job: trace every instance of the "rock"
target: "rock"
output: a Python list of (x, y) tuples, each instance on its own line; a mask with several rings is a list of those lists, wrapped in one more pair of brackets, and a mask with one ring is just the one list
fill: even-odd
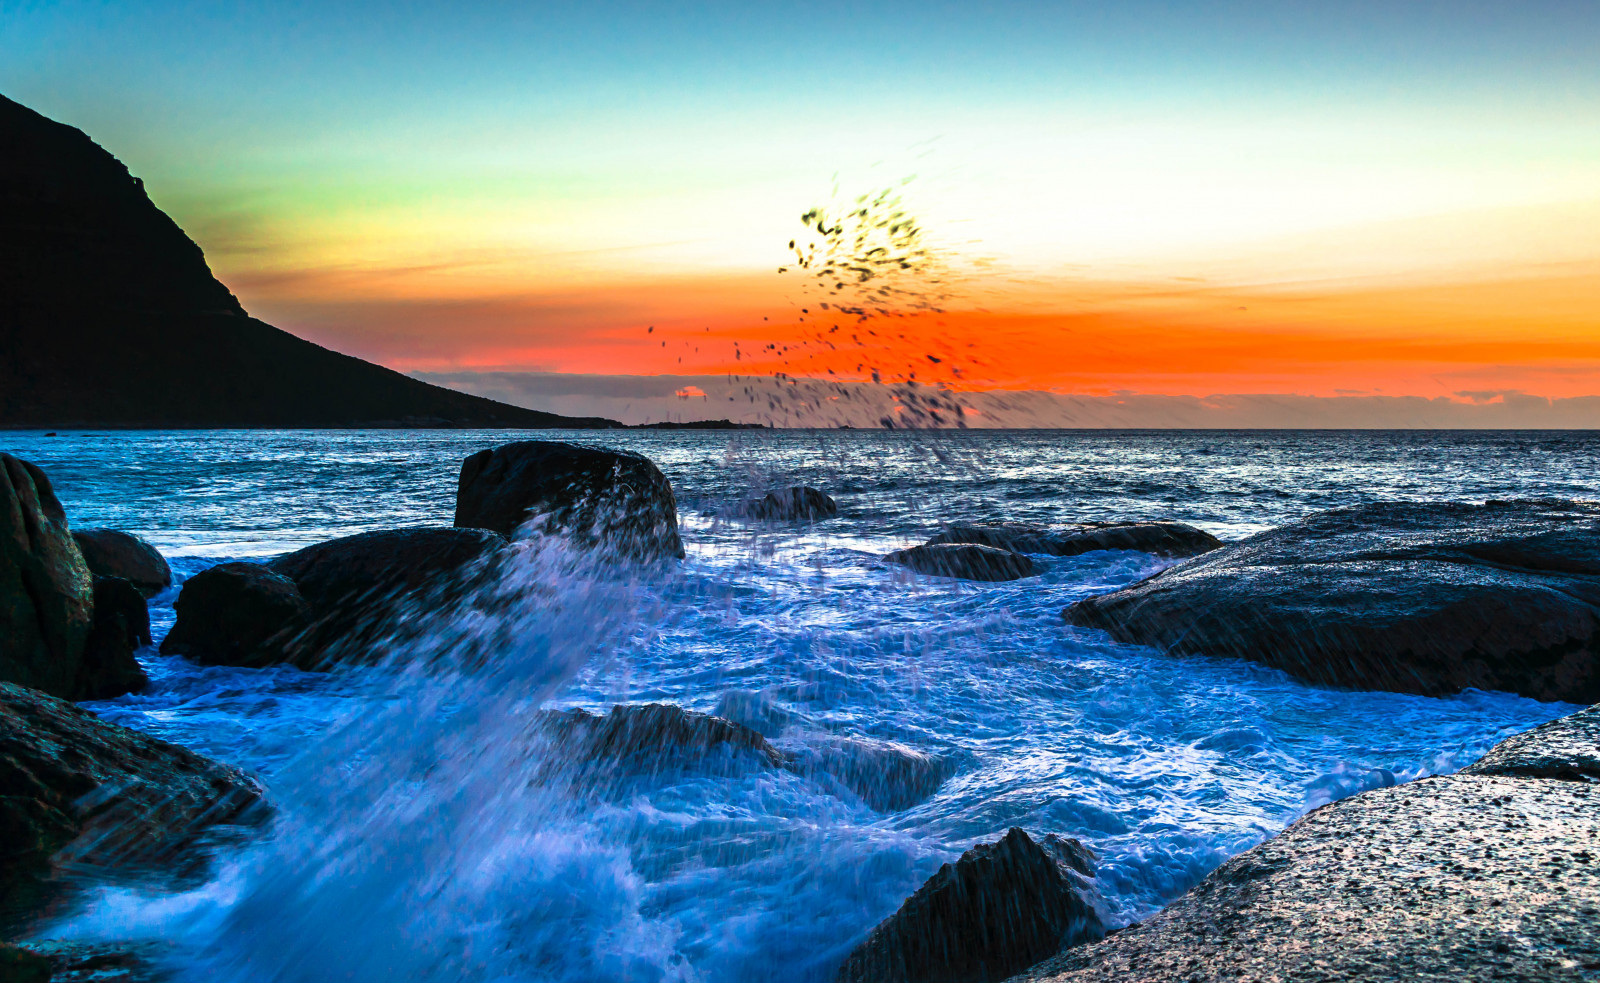
[(489, 530), (441, 527), (414, 527), (364, 533), (316, 544), (272, 560), (267, 568), (292, 580), (310, 607), (310, 623), (273, 641), (274, 661), (286, 661), (305, 669), (326, 668), (331, 662), (370, 662), (383, 652), (377, 643), (394, 633), (400, 620), (421, 610), (443, 609), (486, 582), (495, 569), (491, 561), (507, 544), (505, 538)]
[(1517, 776), (1582, 781), (1600, 781), (1600, 707), (1593, 708), (1552, 721), (1501, 742), (1477, 762), (1463, 771), (1469, 774)]
[(1063, 556), (1073, 556), (1097, 550), (1129, 550), (1170, 557), (1190, 557), (1221, 548), (1222, 542), (1210, 534), (1187, 524), (1166, 520), (1128, 522), (1076, 523), (1060, 529), (1017, 523), (952, 523), (929, 540), (929, 544), (948, 543), (971, 543), (1017, 552)]
[(160, 646), (162, 654), (182, 655), (202, 665), (264, 666), (280, 660), (282, 652), (265, 644), (269, 640), (310, 623), (311, 609), (293, 581), (257, 563), (233, 562), (212, 567), (185, 581), (175, 603), (176, 622)]
[(459, 481), (455, 526), (489, 529), (511, 538), (530, 520), (537, 519), (539, 531), (563, 534), (585, 549), (598, 547), (630, 559), (682, 558), (685, 554), (679, 534), (675, 499), (670, 483), (653, 463), (638, 454), (553, 441), (527, 441), (508, 444), (474, 454), (463, 462)]
[(768, 738), (777, 737), (790, 727), (806, 721), (802, 715), (777, 706), (770, 698), (756, 691), (733, 689), (723, 693), (713, 711), (713, 715), (745, 726)]
[(47, 958), (15, 945), (0, 942), (0, 979), (10, 983), (49, 983), (52, 971), (52, 964)]
[(15, 684), (0, 684), (0, 898), (27, 891), (54, 863), (117, 866), (154, 863), (172, 858), (209, 825), (245, 821), (261, 812), (263, 789), (244, 773), (163, 741), (103, 721), (70, 703)]
[(810, 777), (827, 774), (856, 793), (872, 809), (883, 812), (904, 810), (930, 798), (938, 789), (950, 772), (948, 764), (941, 758), (894, 742), (847, 736), (830, 736), (786, 752), (785, 768)]
[(507, 545), (503, 536), (478, 528), (418, 527), (367, 532), (316, 544), (274, 559), (266, 567), (292, 580), (317, 616), (413, 592), (459, 574), (478, 561), (492, 556)]
[[(51, 983), (163, 983), (177, 977), (169, 965), (163, 965), (167, 945), (156, 941), (93, 942), (63, 940), (28, 941), (21, 947), (43, 963)], [(0, 974), (0, 979), (10, 979)]]
[(78, 700), (106, 699), (145, 689), (150, 681), (134, 654), (138, 648), (152, 643), (146, 597), (127, 579), (109, 576), (95, 576), (93, 580), (94, 607), (92, 628), (86, 644), (76, 689)]
[(741, 510), (747, 517), (764, 520), (801, 520), (811, 521), (838, 516), (837, 503), (829, 496), (818, 489), (806, 485), (769, 491), (763, 498), (744, 503)]
[(1095, 876), (1092, 853), (1078, 841), (1047, 834), (1036, 841), (1020, 828), (1012, 828), (998, 843), (974, 845), (953, 864), (946, 864), (848, 956), (835, 977), (841, 983), (985, 983), (1002, 980), (1065, 947), (1100, 939), (1104, 932), (1091, 879)]
[[(1270, 841), (1231, 860), (1157, 915), (1095, 944), (1064, 952), (1016, 979), (1062, 983), (1262, 983), (1391, 979), (1466, 982), (1592, 980), (1600, 964), (1600, 783), (1465, 772), (1368, 791), (1315, 810)], [(1568, 729), (1548, 726), (1498, 745), (1483, 761), (1528, 756), (1557, 757)]]
[(1025, 555), (984, 545), (942, 543), (917, 546), (887, 554), (883, 559), (887, 562), (904, 566), (926, 575), (994, 582), (1014, 580), (1036, 575), (1038, 570), (1034, 562)]
[(110, 529), (75, 530), (72, 535), (93, 575), (119, 577), (131, 582), (145, 597), (153, 597), (172, 584), (172, 573), (166, 560), (155, 548), (141, 538), (128, 533)]
[(1592, 703), (1600, 697), (1600, 504), (1558, 501), (1520, 501), (1483, 503), (1377, 503), (1325, 512), (1189, 560), (1121, 591), (1081, 601), (1063, 612), (1068, 623), (1105, 630), (1121, 641), (1157, 646), (1173, 653), (1241, 657), (1274, 666), (1312, 683), (1433, 695), (1451, 694), (1467, 687), (1514, 692), (1534, 699)]
[(740, 724), (668, 704), (616, 705), (604, 716), (577, 709), (540, 714), (540, 729), (548, 736), (564, 762), (599, 763), (637, 767), (666, 757), (704, 759), (708, 757), (745, 756), (765, 767), (782, 767), (785, 757), (760, 734)]
[(9, 455), (0, 454), (0, 680), (14, 682), (70, 699), (77, 699), (79, 672), (93, 620), (93, 584), (89, 571), (71, 536), (65, 513), (46, 475), (34, 465)]

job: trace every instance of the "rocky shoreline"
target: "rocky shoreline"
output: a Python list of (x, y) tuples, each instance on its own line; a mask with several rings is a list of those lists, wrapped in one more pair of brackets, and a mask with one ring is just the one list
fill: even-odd
[[(1317, 809), (1268, 842), (1231, 860), (1145, 923), (1114, 930), (1101, 918), (1093, 854), (1064, 830), (1014, 830), (946, 865), (846, 958), (838, 980), (914, 983), (1020, 980), (1352, 980), (1404, 974), (1422, 979), (1600, 979), (1600, 706), (1505, 740), (1464, 772), (1368, 791)], [(1068, 623), (1188, 656), (1250, 658), (1320, 684), (1434, 694), (1491, 686), (1546, 700), (1600, 700), (1600, 506), (1568, 502), (1491, 502), (1484, 505), (1385, 503), (1319, 514), (1235, 544), (1177, 522), (1079, 523), (1058, 527), (952, 522), (929, 541), (881, 558), (918, 574), (983, 581), (1032, 577), (1054, 558), (1119, 548), (1182, 560), (1151, 578), (1067, 609)], [(45, 475), (30, 464), (0, 454), (5, 479), (0, 587), (6, 641), (0, 648), (0, 903), (19, 924), (42, 904), (52, 879), (82, 868), (168, 869), (211, 828), (258, 822), (271, 811), (263, 788), (249, 775), (97, 718), (66, 701), (135, 692), (147, 682), (132, 652), (150, 641), (145, 600), (173, 579), (159, 553), (124, 532), (71, 529)], [(635, 454), (545, 440), (488, 449), (462, 462), (454, 526), (382, 530), (321, 543), (262, 563), (224, 563), (185, 580), (162, 651), (205, 664), (256, 668), (283, 663), (318, 670), (376, 660), (383, 640), (408, 631), (409, 612), (476, 603), (515, 543), (548, 536), (604, 562), (670, 563), (685, 556), (671, 483), (651, 461)], [(713, 716), (661, 703), (539, 715), (529, 732), (598, 794), (617, 776), (671, 757), (719, 770), (784, 769), (889, 814), (927, 800), (952, 773), (952, 763), (911, 747), (816, 728), (754, 695), (729, 691)], [(733, 517), (758, 522), (837, 522), (840, 507), (821, 490), (797, 486), (740, 504)], [(0, 949), (0, 970), (70, 980), (78, 950), (57, 947), (32, 960), (24, 950)], [(127, 979), (154, 972), (130, 949)]]

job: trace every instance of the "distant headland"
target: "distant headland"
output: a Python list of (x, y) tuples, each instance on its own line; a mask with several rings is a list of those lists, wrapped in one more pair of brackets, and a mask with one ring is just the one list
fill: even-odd
[[(437, 386), (312, 343), (249, 316), (233, 293), (213, 276), (200, 247), (149, 199), (139, 178), (84, 133), (0, 96), (0, 428), (621, 428), (624, 424), (601, 417), (569, 417), (523, 408)], [(689, 425), (706, 428), (737, 426), (721, 420)]]

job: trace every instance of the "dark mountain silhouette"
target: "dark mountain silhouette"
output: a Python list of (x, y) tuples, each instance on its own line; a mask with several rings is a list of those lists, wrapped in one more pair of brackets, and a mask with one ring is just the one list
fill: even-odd
[(371, 363), (322, 348), (248, 316), (235, 296), (213, 276), (198, 245), (149, 200), (138, 177), (86, 135), (0, 96), (0, 427), (344, 427), (423, 426), (548, 428), (617, 427), (616, 421), (542, 413), (434, 386)]

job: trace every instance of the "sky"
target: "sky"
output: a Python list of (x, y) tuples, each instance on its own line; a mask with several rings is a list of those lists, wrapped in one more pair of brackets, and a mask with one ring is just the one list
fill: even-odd
[[(912, 378), (966, 390), (1041, 390), (1068, 396), (1255, 394), (1440, 398), (1473, 405), (1523, 392), (1558, 399), (1600, 394), (1600, 2), (1550, 2), (879, 4), (185, 3), (0, 0), (0, 93), (84, 130), (128, 164), (256, 316), (338, 350), (441, 379), (513, 373), (699, 377), (772, 374), (855, 383)], [(825, 288), (795, 265), (789, 241), (808, 242), (801, 215), (815, 206), (834, 216), (884, 188), (917, 223), (916, 262), (871, 285), (893, 288), (867, 310), (853, 282), (821, 310)]]

